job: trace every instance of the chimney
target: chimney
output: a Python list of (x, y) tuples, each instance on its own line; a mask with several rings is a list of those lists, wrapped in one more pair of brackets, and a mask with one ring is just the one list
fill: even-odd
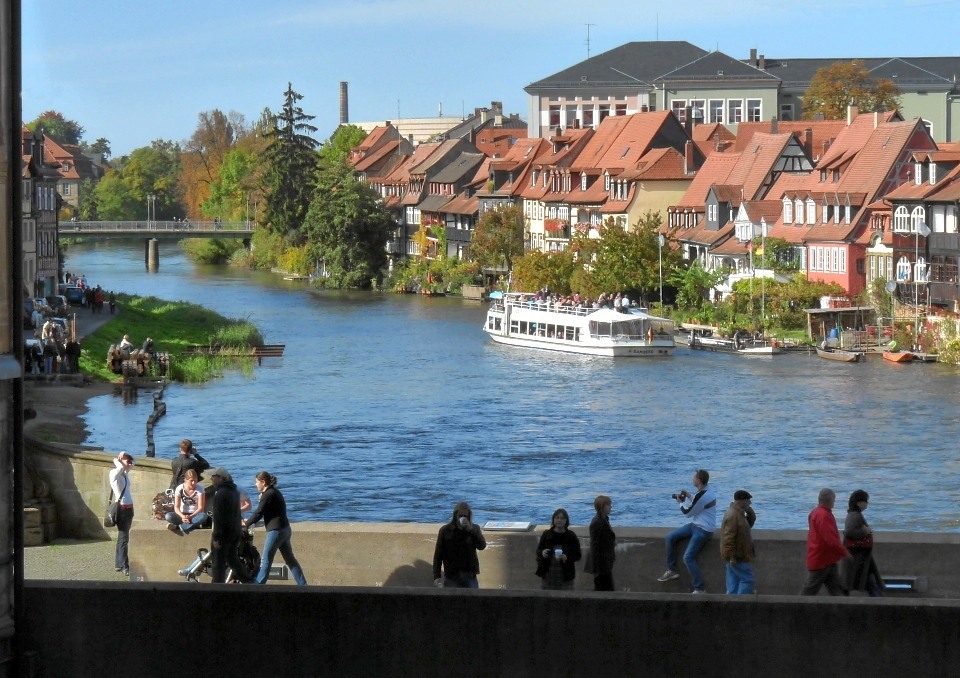
[(479, 115), (480, 124), (485, 124), (488, 119), (489, 110), (485, 108), (481, 109), (478, 109)]
[(804, 128), (803, 137), (803, 147), (808, 156), (808, 157), (812, 158), (812, 151), (813, 135), (812, 128)]
[(684, 154), (684, 170), (685, 174), (690, 174), (694, 172), (694, 163), (693, 142), (689, 140), (685, 141)]
[(503, 123), (503, 117), (502, 113), (498, 113), (498, 114), (494, 116), (494, 125), (498, 127), (502, 127)]
[(828, 139), (823, 142), (823, 152), (821, 156), (822, 157), (826, 154), (829, 149), (831, 145), (831, 140)]
[(345, 125), (349, 123), (348, 106), (348, 81), (341, 81), (339, 87), (340, 94), (339, 95), (340, 111), (339, 109), (340, 123), (341, 125)]
[(640, 112), (644, 113), (649, 112), (649, 108), (647, 104), (643, 104), (640, 108)]
[(750, 48), (750, 56), (749, 61), (751, 66), (756, 66), (757, 60), (757, 48)]
[(879, 112), (875, 110), (874, 115), (874, 126), (873, 124), (874, 129), (877, 129), (879, 122)]
[(759, 56), (758, 68), (761, 70), (765, 70), (765, 58), (764, 54)]
[(770, 119), (770, 134), (778, 134), (778, 118), (775, 116)]
[(853, 105), (849, 105), (847, 111), (847, 123), (849, 126), (858, 115), (858, 108)]

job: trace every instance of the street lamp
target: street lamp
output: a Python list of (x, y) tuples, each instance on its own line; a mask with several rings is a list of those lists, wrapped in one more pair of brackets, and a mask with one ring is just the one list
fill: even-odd
[(658, 236), (658, 253), (659, 275), (659, 290), (660, 312), (661, 314), (663, 311), (663, 287), (662, 264), (662, 249), (665, 243), (665, 237), (661, 232)]
[(915, 229), (915, 247), (914, 270), (915, 311), (914, 338), (914, 350), (920, 350), (919, 306), (919, 287), (922, 276), (926, 282), (925, 270), (926, 272), (926, 263), (924, 264), (922, 272), (919, 260), (919, 238), (921, 235), (926, 238), (930, 233), (930, 229), (925, 222), (919, 222)]
[(147, 205), (147, 227), (150, 228), (151, 222), (151, 213), (155, 220), (155, 205), (156, 195), (152, 194), (146, 195)]

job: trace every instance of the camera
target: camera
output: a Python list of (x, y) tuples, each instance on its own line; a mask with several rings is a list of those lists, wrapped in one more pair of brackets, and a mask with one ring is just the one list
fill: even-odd
[(671, 496), (674, 500), (681, 501), (685, 500), (685, 499), (687, 495), (686, 491), (681, 490), (680, 492), (671, 495)]

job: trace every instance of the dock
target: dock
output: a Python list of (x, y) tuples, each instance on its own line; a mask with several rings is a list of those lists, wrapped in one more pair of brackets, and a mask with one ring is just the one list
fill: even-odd
[(216, 355), (238, 357), (250, 357), (257, 360), (258, 364), (262, 364), (263, 358), (280, 358), (284, 356), (285, 344), (265, 344), (248, 349), (240, 349), (232, 347), (226, 347), (218, 345), (197, 345), (188, 347), (184, 352), (185, 355)]

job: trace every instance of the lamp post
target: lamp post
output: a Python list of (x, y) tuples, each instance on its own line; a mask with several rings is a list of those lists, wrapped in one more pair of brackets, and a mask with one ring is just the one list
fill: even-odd
[(663, 313), (663, 287), (662, 264), (662, 249), (665, 243), (665, 238), (663, 234), (659, 232), (658, 237), (658, 253), (659, 275), (659, 291), (660, 313)]
[(155, 220), (155, 205), (156, 195), (152, 194), (146, 195), (147, 205), (147, 227), (150, 228), (151, 224), (151, 216), (152, 214)]
[(914, 269), (915, 313), (914, 336), (914, 350), (920, 350), (919, 305), (919, 286), (921, 282), (921, 276), (925, 279), (926, 263), (924, 264), (922, 272), (919, 262), (919, 238), (921, 235), (926, 238), (930, 234), (930, 229), (925, 222), (919, 222), (915, 229), (915, 248)]
[(249, 192), (245, 192), (245, 227), (249, 230)]

